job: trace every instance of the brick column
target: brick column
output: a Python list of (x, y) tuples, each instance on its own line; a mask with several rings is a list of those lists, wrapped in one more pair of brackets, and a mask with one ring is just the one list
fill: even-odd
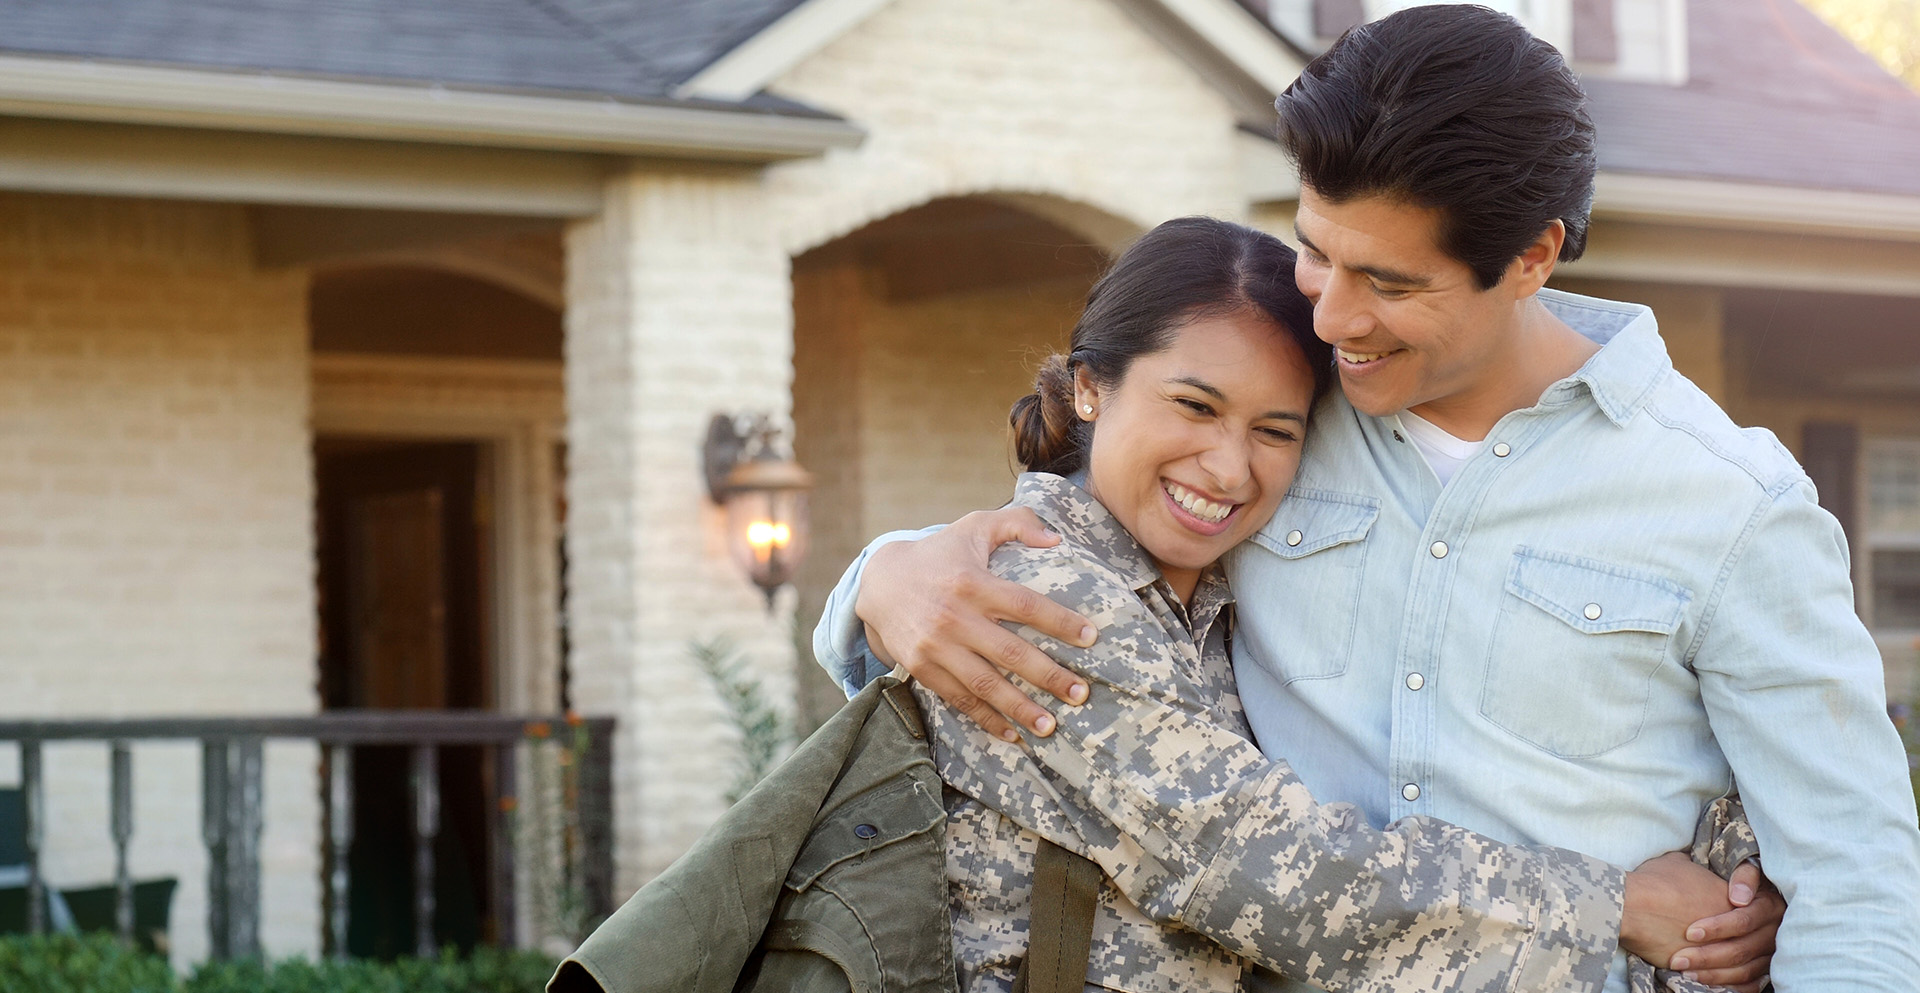
[(790, 261), (772, 237), (757, 169), (677, 172), (641, 170), (610, 180), (603, 214), (573, 226), (567, 237), (566, 371), (568, 406), (568, 617), (574, 702), (583, 712), (616, 716), (622, 724), (615, 754), (617, 899), (658, 873), (722, 812), (733, 773), (735, 732), (688, 648), (696, 640), (729, 639), (747, 659), (770, 699), (783, 704), (792, 699), (791, 593), (770, 618), (760, 594), (726, 557), (721, 515), (706, 496), (699, 449), (713, 413), (762, 410), (788, 417), (792, 374)]

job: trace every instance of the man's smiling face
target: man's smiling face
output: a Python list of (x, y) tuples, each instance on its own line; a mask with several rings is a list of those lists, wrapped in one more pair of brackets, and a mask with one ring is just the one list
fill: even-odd
[(1517, 331), (1513, 293), (1503, 291), (1508, 280), (1482, 291), (1470, 268), (1438, 247), (1441, 212), (1385, 197), (1363, 197), (1339, 203), (1329, 202), (1309, 188), (1302, 191), (1295, 229), (1301, 246), (1296, 269), (1297, 285), (1314, 304), (1315, 334), (1335, 347), (1337, 369), (1346, 396), (1357, 410), (1378, 417), (1440, 401), (1470, 401), (1475, 394), (1500, 390), (1510, 372), (1512, 343)]

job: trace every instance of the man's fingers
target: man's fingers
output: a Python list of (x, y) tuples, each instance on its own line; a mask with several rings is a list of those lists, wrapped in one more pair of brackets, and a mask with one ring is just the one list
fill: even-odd
[(1722, 986), (1758, 993), (1770, 971), (1771, 954), (1739, 967), (1720, 970), (1692, 970), (1685, 973), (1687, 977), (1711, 986)]
[(1670, 967), (1681, 971), (1726, 970), (1735, 968), (1757, 960), (1769, 957), (1773, 951), (1776, 931), (1772, 926), (1726, 940), (1682, 949), (1673, 956)]
[(980, 697), (969, 692), (961, 682), (945, 670), (932, 666), (926, 666), (923, 672), (915, 673), (910, 666), (908, 671), (924, 686), (980, 726), (994, 737), (1010, 741), (1018, 739), (1017, 733), (1011, 724)]
[(1012, 540), (1034, 547), (1051, 547), (1060, 541), (1061, 537), (1049, 529), (1029, 507), (1010, 507), (998, 510), (974, 512), (963, 517), (957, 526), (970, 526), (969, 518), (977, 519), (974, 523), (984, 523), (981, 533), (989, 551)]
[(1028, 626), (1042, 634), (1081, 648), (1092, 646), (1097, 634), (1092, 624), (1085, 618), (1032, 589), (1009, 581), (995, 579), (987, 593), (991, 600), (988, 612), (997, 619), (1011, 621)]
[(1729, 877), (1729, 902), (1736, 907), (1746, 907), (1761, 890), (1764, 878), (1758, 866), (1750, 860), (1741, 863)]

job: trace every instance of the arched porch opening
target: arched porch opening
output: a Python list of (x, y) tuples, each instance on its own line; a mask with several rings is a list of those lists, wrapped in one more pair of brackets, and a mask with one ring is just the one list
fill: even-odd
[[(1007, 414), (1012, 403), (1028, 391), (1040, 358), (1063, 346), (1091, 285), (1115, 244), (1114, 229), (1130, 223), (1114, 218), (1099, 231), (1069, 229), (1061, 222), (1094, 209), (1049, 199), (1043, 211), (1006, 197), (968, 196), (934, 200), (878, 220), (793, 259), (794, 353), (793, 409), (796, 455), (815, 475), (812, 553), (796, 583), (799, 594), (797, 629), (804, 639), (819, 616), (828, 590), (869, 538), (887, 530), (944, 521), (1006, 501), (1017, 470), (1008, 447)], [(822, 721), (844, 698), (821, 674), (802, 645), (800, 717), (806, 727)]]

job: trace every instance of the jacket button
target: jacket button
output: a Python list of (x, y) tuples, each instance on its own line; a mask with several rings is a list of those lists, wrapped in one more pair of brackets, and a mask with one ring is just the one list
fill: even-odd
[(873, 825), (869, 824), (859, 824), (854, 827), (854, 834), (859, 838), (865, 840), (870, 840), (874, 838), (879, 834), (879, 830)]

